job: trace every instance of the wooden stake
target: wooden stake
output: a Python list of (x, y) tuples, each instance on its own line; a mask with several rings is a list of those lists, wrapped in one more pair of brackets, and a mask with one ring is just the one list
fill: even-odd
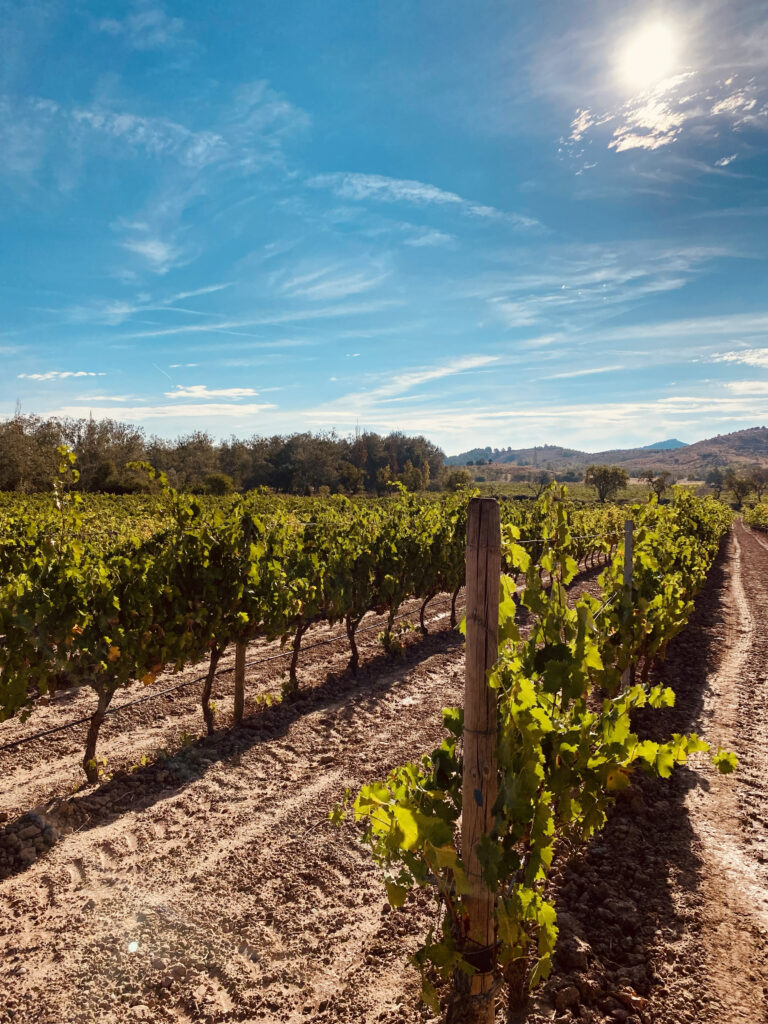
[(243, 718), (244, 710), (245, 668), (245, 661), (247, 645), (243, 640), (236, 643), (234, 679), (235, 684), (234, 707), (234, 722), (236, 726), (241, 723)]
[(493, 498), (475, 498), (469, 503), (466, 560), (466, 665), (463, 752), (462, 826), (461, 841), (462, 859), (469, 879), (470, 893), (464, 900), (468, 921), (465, 949), (469, 959), (477, 969), (470, 982), (470, 990), (463, 1018), (476, 1024), (490, 1024), (494, 1018), (493, 984), (494, 980), (496, 932), (493, 895), (482, 879), (475, 846), (491, 828), (498, 786), (496, 754), (497, 738), (497, 693), (488, 686), (488, 673), (498, 660), (498, 623), (501, 562), (499, 505)]
[[(628, 608), (631, 608), (632, 602), (634, 548), (633, 543), (633, 522), (628, 519), (625, 523), (624, 536), (624, 560), (623, 571), (624, 599)], [(622, 674), (622, 689), (627, 687), (631, 684), (632, 668), (628, 666)]]

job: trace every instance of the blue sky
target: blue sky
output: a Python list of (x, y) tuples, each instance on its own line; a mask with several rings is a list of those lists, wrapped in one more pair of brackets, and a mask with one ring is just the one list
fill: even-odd
[(688, 441), (768, 422), (768, 10), (763, 2), (610, 3), (435, 0), (365, 2), (77, 3), (0, 0), (0, 297), (0, 417), (21, 409), (45, 415), (114, 417), (167, 437), (205, 429), (219, 437), (361, 427), (424, 433), (451, 453), (473, 447), (561, 443), (593, 450), (677, 436)]

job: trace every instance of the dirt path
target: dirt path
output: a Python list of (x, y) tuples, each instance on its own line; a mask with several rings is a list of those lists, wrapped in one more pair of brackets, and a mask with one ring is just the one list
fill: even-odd
[(764, 1024), (768, 1019), (768, 744), (768, 538), (753, 533), (737, 522), (714, 566), (686, 630), (670, 644), (666, 660), (656, 678), (675, 689), (677, 706), (665, 712), (642, 712), (636, 724), (641, 734), (660, 739), (675, 731), (696, 731), (711, 743), (736, 751), (741, 765), (736, 775), (720, 776), (702, 754), (669, 780), (639, 779), (625, 799), (617, 803), (605, 832), (561, 874), (559, 900), (562, 945), (556, 974), (531, 1021), (551, 1020), (555, 1011), (548, 1009), (570, 986), (578, 1002), (557, 1019), (667, 1024)]
[[(707, 784), (691, 790), (689, 803), (694, 829), (702, 847), (704, 889), (712, 914), (705, 919), (702, 939), (708, 948), (710, 977), (717, 1013), (722, 1024), (738, 1021), (768, 1020), (768, 974), (766, 960), (768, 933), (768, 689), (768, 543), (738, 522), (732, 537), (729, 579), (729, 613), (725, 622), (727, 643), (717, 672), (711, 677), (703, 713), (704, 731), (711, 742), (737, 752), (741, 769), (735, 778), (725, 778), (708, 769), (704, 777)], [(717, 997), (718, 993), (729, 994), (727, 999)]]
[[(418, 1004), (416, 975), (407, 958), (434, 919), (431, 905), (417, 900), (401, 911), (389, 912), (379, 876), (349, 831), (325, 824), (326, 813), (343, 791), (384, 775), (391, 766), (419, 756), (439, 739), (440, 708), (461, 699), (462, 641), (447, 628), (446, 603), (436, 602), (430, 637), (409, 634), (405, 661), (391, 664), (378, 653), (373, 630), (357, 681), (342, 673), (348, 652), (328, 647), (309, 653), (302, 667), (307, 690), (298, 701), (253, 712), (245, 727), (179, 748), (180, 733), (201, 731), (196, 694), (184, 692), (111, 718), (102, 747), (115, 777), (62, 801), (78, 778), (79, 735), (64, 735), (0, 760), (4, 781), (1, 807), (12, 816), (45, 804), (59, 827), (72, 829), (50, 852), (0, 884), (0, 1023), (97, 1024), (220, 1022), (414, 1023), (431, 1018)], [(648, 721), (648, 730), (692, 729), (737, 751), (743, 767), (736, 780), (718, 778), (702, 761), (667, 785), (648, 780), (616, 808), (605, 834), (558, 878), (564, 944), (549, 998), (570, 987), (579, 997), (557, 1012), (543, 995), (531, 1008), (530, 1020), (705, 1022), (766, 1021), (768, 873), (768, 749), (763, 738), (768, 732), (768, 541), (737, 526), (684, 634), (671, 646), (663, 678), (679, 690), (676, 709)], [(279, 667), (250, 681), (250, 695), (279, 687)], [(230, 691), (226, 676), (220, 685), (221, 722), (227, 721)], [(177, 752), (157, 762), (159, 746)]]

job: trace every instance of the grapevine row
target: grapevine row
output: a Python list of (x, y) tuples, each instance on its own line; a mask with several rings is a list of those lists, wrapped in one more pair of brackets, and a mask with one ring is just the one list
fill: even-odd
[[(445, 738), (440, 747), (421, 761), (394, 769), (385, 780), (366, 786), (332, 813), (334, 822), (350, 817), (362, 826), (362, 838), (383, 870), (390, 904), (400, 906), (416, 886), (431, 889), (443, 910), (440, 928), (431, 932), (414, 957), (423, 979), (423, 997), (437, 1011), (436, 979), (452, 979), (449, 1020), (475, 1021), (492, 1019), (484, 996), (470, 995), (472, 974), (493, 972), (508, 985), (511, 1005), (521, 1005), (529, 989), (549, 974), (557, 935), (556, 914), (549, 883), (552, 863), (605, 826), (607, 811), (617, 792), (628, 786), (637, 768), (665, 778), (693, 752), (710, 749), (697, 735), (673, 735), (664, 743), (641, 740), (632, 728), (632, 714), (639, 707), (666, 708), (675, 701), (672, 688), (650, 683), (647, 670), (636, 678), (633, 667), (662, 657), (667, 644), (684, 626), (730, 522), (730, 512), (716, 501), (678, 494), (671, 506), (634, 506), (634, 572), (631, 592), (625, 586), (621, 551), (601, 574), (602, 596), (584, 596), (569, 605), (565, 591), (577, 570), (568, 516), (548, 495), (551, 528), (548, 543), (536, 566), (513, 524), (501, 528), (507, 563), (526, 576), (524, 588), (514, 600), (512, 579), (502, 576), (498, 661), (488, 680), (498, 695), (497, 796), (493, 809), (493, 826), (474, 849), (482, 867), (482, 884), (489, 890), (495, 918), (496, 944), (478, 950), (469, 938), (469, 883), (457, 836), (462, 807), (462, 708), (444, 710)], [(533, 616), (534, 626), (528, 637), (521, 636), (514, 617), (518, 602)], [(713, 761), (726, 774), (737, 766), (734, 755), (718, 750)], [(548, 572), (552, 586), (544, 588), (539, 569)], [(621, 684), (629, 668), (631, 682)]]

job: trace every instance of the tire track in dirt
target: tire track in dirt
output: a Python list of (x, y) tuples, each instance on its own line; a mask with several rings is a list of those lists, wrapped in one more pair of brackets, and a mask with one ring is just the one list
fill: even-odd
[[(419, 666), (390, 670), (387, 677), (293, 721), (283, 739), (250, 745), (247, 730), (229, 737), (234, 759), (214, 762), (201, 778), (150, 807), (68, 837), (54, 849), (44, 865), (58, 900), (69, 902), (67, 923), (52, 909), (53, 929), (30, 943), (30, 932), (13, 928), (12, 920), (33, 924), (42, 898), (35, 877), (42, 864), (5, 883), (4, 894), (14, 911), (0, 931), (32, 978), (25, 986), (20, 1018), (44, 1022), (133, 1020), (145, 1005), (151, 1020), (312, 1020), (329, 1011), (346, 975), (365, 963), (366, 951), (381, 928), (383, 897), (379, 875), (350, 835), (319, 823), (347, 785), (356, 785), (429, 748), (440, 737), (439, 707), (458, 698), (461, 685), (461, 647), (454, 642), (456, 653), (434, 654)], [(70, 1017), (75, 991), (83, 995), (83, 1011)], [(406, 968), (401, 946), (396, 974), (401, 983)], [(69, 932), (70, 948), (62, 958), (61, 933)], [(131, 941), (140, 943), (135, 953), (127, 952)]]
[[(256, 716), (244, 727), (177, 752), (159, 789), (144, 790), (152, 776), (140, 777), (135, 799), (127, 808), (101, 803), (111, 783), (74, 799), (95, 808), (79, 830), (65, 836), (48, 856), (0, 885), (0, 990), (9, 994), (0, 1004), (0, 1022), (47, 1024), (128, 1024), (139, 1019), (155, 1022), (314, 1022), (422, 1021), (416, 972), (406, 961), (433, 922), (434, 908), (421, 895), (400, 911), (388, 912), (380, 874), (356, 841), (354, 828), (335, 829), (326, 823), (327, 812), (344, 790), (384, 776), (391, 767), (419, 757), (441, 740), (440, 708), (460, 701), (463, 684), (463, 644), (447, 629), (410, 643), (403, 664), (374, 661), (357, 682), (347, 679), (316, 685), (295, 701)], [(57, 775), (47, 775), (42, 758), (36, 792), (43, 794)], [(141, 719), (123, 741), (147, 735)], [(573, 594), (594, 587), (594, 581), (581, 581)]]
[[(706, 956), (715, 1011), (720, 1024), (745, 1021), (768, 1021), (768, 1005), (759, 968), (762, 957), (756, 955), (756, 940), (768, 934), (768, 874), (755, 853), (766, 840), (764, 817), (762, 844), (749, 835), (749, 808), (760, 802), (764, 810), (768, 792), (765, 750), (760, 738), (768, 731), (765, 682), (768, 631), (766, 575), (759, 577), (746, 566), (757, 559), (766, 571), (768, 556), (738, 521), (729, 540), (729, 565), (724, 641), (719, 666), (709, 677), (702, 710), (703, 733), (710, 743), (736, 752), (741, 766), (737, 774), (723, 777), (707, 762), (697, 766), (700, 784), (690, 790), (687, 802), (694, 831), (700, 843), (702, 890), (707, 910), (702, 916), (701, 945)], [(761, 778), (755, 778), (756, 761), (761, 765)]]

